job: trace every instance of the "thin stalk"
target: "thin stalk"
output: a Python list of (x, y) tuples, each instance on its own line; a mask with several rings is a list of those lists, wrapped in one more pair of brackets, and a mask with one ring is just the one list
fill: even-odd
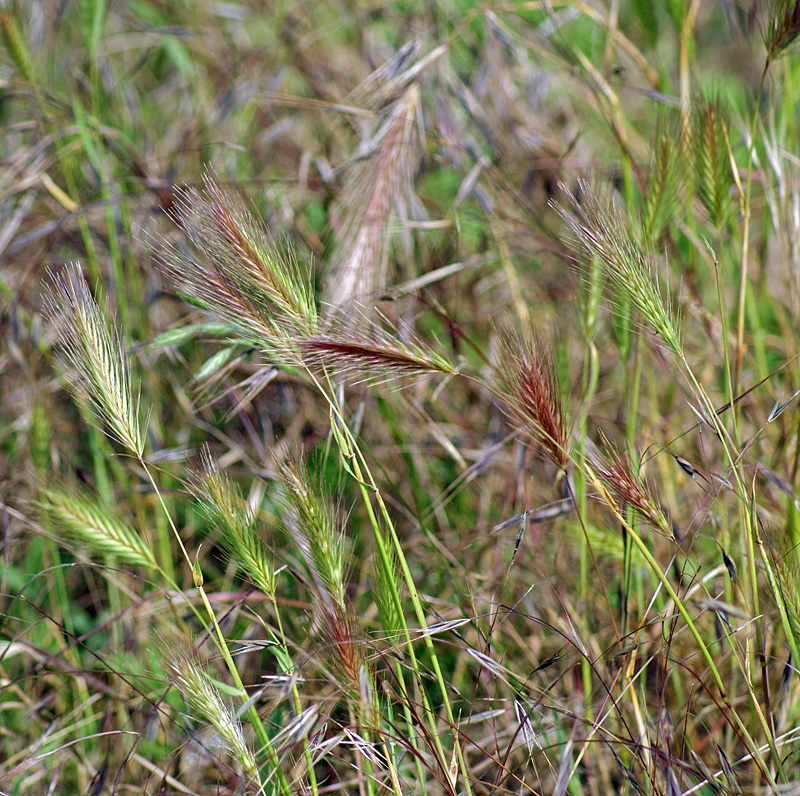
[[(749, 234), (751, 209), (752, 166), (755, 141), (755, 134), (758, 116), (758, 110), (770, 61), (767, 57), (762, 71), (756, 97), (750, 128), (745, 190), (742, 210), (743, 214), (742, 233), (742, 249), (739, 280), (736, 363), (734, 381), (734, 387), (737, 394), (740, 390), (741, 384), (741, 372), (744, 347), (743, 343), (748, 262)], [(733, 405), (730, 411), (735, 412)]]
[[(212, 624), (216, 635), (216, 642), (234, 684), (238, 690), (243, 704), (248, 702), (249, 698), (214, 612), (201, 582), (197, 582), (196, 586)], [(280, 767), (280, 761), (255, 707), (250, 705), (246, 713), (260, 742), (277, 774), (280, 788), (285, 796), (290, 796), (291, 790), (285, 774)], [(150, 470), (143, 458), (139, 456), (139, 462), (143, 468), (156, 494), (173, 534), (177, 541), (185, 560), (194, 573), (194, 564), (190, 558), (165, 503), (161, 492), (158, 488)]]
[[(583, 309), (583, 322), (585, 339), (581, 389), (582, 407), (578, 423), (578, 433), (577, 452), (580, 459), (584, 459), (586, 455), (586, 442), (588, 430), (588, 411), (596, 391), (599, 377), (599, 366), (597, 350), (593, 341), (595, 327), (598, 290), (601, 282), (602, 270), (594, 259), (590, 277), (590, 285)], [(583, 471), (578, 467), (574, 473), (575, 487), (572, 498), (582, 531), (580, 538), (579, 556), (581, 605), (584, 613), (584, 625), (589, 628), (589, 565), (590, 545), (583, 521), (587, 511), (587, 498)], [(582, 656), (581, 661), (581, 672), (584, 695), (584, 707), (590, 720), (592, 716), (592, 707), (590, 701), (592, 686), (592, 668), (589, 660)], [(569, 489), (569, 474), (566, 474), (567, 484)]]
[[(412, 639), (404, 617), (399, 592), (393, 578), (389, 552), (372, 505), (371, 495), (375, 498), (399, 564), (420, 629), (424, 635), (424, 643), (430, 655), (435, 676), (440, 689), (447, 719), (454, 734), (454, 750), (463, 774), (465, 793), (469, 796), (472, 792), (459, 739), (455, 720), (446, 685), (430, 634), (423, 633), (428, 627), (421, 601), (401, 544), (390, 515), (371, 473), (365, 458), (343, 418), (333, 395), (333, 390), (324, 390), (312, 373), (308, 373), (328, 402), (332, 413), (332, 428), (339, 444), (342, 456), (346, 459), (358, 484), (373, 532), (379, 556), (407, 644), (411, 666), (416, 676), (420, 679), (420, 670), (413, 650)], [(432, 723), (432, 735), (440, 761), (445, 767), (447, 758), (436, 730)], [(432, 722), (434, 714), (429, 704), (425, 690), (420, 688), (423, 705)]]
[[(731, 366), (728, 333), (728, 323), (725, 300), (725, 284), (724, 275), (718, 259), (715, 255), (714, 262), (714, 271), (722, 339), (723, 343), (723, 359), (725, 371), (725, 379), (728, 403), (731, 408), (731, 415), (733, 430), (733, 438), (737, 445), (740, 439), (739, 432), (737, 414), (734, 410), (735, 396)], [(717, 230), (717, 245), (721, 256), (722, 250), (722, 229), (720, 225)]]
[[(205, 608), (212, 622), (217, 638), (217, 645), (221, 653), (235, 685), (239, 691), (243, 704), (248, 702), (249, 698), (214, 612), (201, 583), (196, 584)], [(254, 705), (250, 705), (247, 710), (247, 714), (259, 740), (277, 774), (281, 790), (288, 796), (291, 792), (288, 781), (280, 765), (280, 760), (262, 723), (259, 715)]]
[[(616, 518), (621, 524), (645, 560), (648, 566), (669, 595), (697, 644), (708, 666), (723, 702), (733, 716), (744, 743), (772, 787), (776, 785), (755, 743), (741, 718), (730, 703), (723, 680), (710, 652), (686, 608), (683, 602), (639, 535), (628, 523), (614, 501), (590, 466), (585, 464), (585, 470), (590, 480)], [(782, 766), (779, 759), (775, 761), (782, 773)]]
[[(311, 791), (314, 796), (318, 796), (319, 792), (313, 761), (307, 740), (303, 739), (302, 743), (304, 756), (306, 763)], [(276, 619), (281, 646), (288, 660), (291, 660), (289, 655), (288, 646), (275, 593), (269, 595), (271, 600)], [(298, 717), (302, 712), (302, 704), (296, 682), (292, 677), (292, 685), (291, 687), (295, 713)]]
[[(754, 497), (750, 504), (751, 510), (747, 511), (748, 494), (741, 477), (738, 467), (738, 458), (732, 454), (735, 449), (726, 429), (720, 420), (705, 390), (695, 376), (684, 357), (681, 358), (683, 366), (696, 391), (700, 396), (707, 414), (721, 442), (740, 496), (740, 519), (746, 536), (748, 571), (748, 579), (750, 583), (751, 611), (753, 616), (759, 616), (759, 598), (757, 586), (757, 566), (755, 548), (756, 526), (753, 514), (755, 507)], [(785, 779), (782, 762), (774, 746), (774, 740), (761, 710), (757, 702), (748, 678), (747, 683), (755, 713), (764, 730), (775, 759), (775, 763), (781, 775)], [(756, 626), (756, 644), (759, 650), (763, 649), (764, 642), (761, 627), (757, 621)], [(746, 731), (738, 715), (734, 714), (741, 725), (740, 729)]]

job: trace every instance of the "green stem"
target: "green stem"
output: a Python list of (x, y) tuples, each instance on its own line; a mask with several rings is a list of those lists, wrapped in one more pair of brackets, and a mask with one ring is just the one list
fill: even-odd
[[(393, 569), (388, 549), (376, 515), (373, 508), (371, 497), (376, 499), (391, 545), (394, 549), (425, 645), (429, 653), (436, 680), (440, 690), (447, 719), (454, 736), (454, 751), (463, 775), (465, 793), (470, 796), (472, 792), (460, 743), (456, 724), (446, 685), (431, 637), (425, 631), (428, 627), (421, 600), (401, 544), (390, 515), (364, 457), (346, 423), (336, 402), (333, 389), (324, 390), (312, 373), (308, 374), (328, 402), (332, 413), (332, 427), (342, 455), (347, 461), (358, 484), (373, 532), (383, 572), (406, 640), (411, 666), (419, 681), (422, 677), (414, 651), (411, 635), (406, 622), (398, 589), (393, 577)], [(431, 733), (441, 764), (447, 767), (447, 760), (434, 720), (435, 715), (430, 705), (424, 688), (420, 688), (423, 706), (431, 721)]]
[[(249, 698), (214, 612), (208, 600), (206, 593), (201, 584), (196, 584), (207, 613), (212, 623), (218, 648), (224, 659), (230, 675), (239, 692), (243, 704), (247, 703)], [(252, 704), (247, 710), (246, 714), (252, 725), (260, 744), (266, 752), (270, 762), (273, 766), (278, 778), (280, 788), (284, 796), (290, 796), (291, 790), (287, 779), (280, 766), (280, 761), (257, 711)], [(157, 497), (186, 562), (194, 573), (194, 564), (188, 554), (161, 493), (157, 486), (150, 470), (143, 458), (139, 456), (139, 462), (144, 469)]]
[[(319, 792), (310, 749), (307, 740), (303, 738), (303, 751), (308, 773), (312, 794), (318, 796)], [(275, 593), (268, 595), (271, 600), (275, 614), (281, 646), (286, 657), (290, 661), (288, 646), (277, 602)], [(292, 677), (292, 695), (296, 715), (299, 716), (302, 711), (302, 704), (296, 682)]]
[[(748, 144), (748, 155), (745, 192), (743, 200), (742, 251), (739, 280), (736, 365), (734, 383), (735, 390), (738, 394), (741, 384), (741, 373), (743, 353), (744, 348), (743, 344), (746, 292), (748, 269), (749, 232), (751, 211), (752, 162), (755, 143), (755, 133), (758, 116), (758, 109), (770, 61), (767, 57), (762, 71), (750, 126), (750, 136)], [(735, 413), (735, 407), (731, 406), (731, 411)]]

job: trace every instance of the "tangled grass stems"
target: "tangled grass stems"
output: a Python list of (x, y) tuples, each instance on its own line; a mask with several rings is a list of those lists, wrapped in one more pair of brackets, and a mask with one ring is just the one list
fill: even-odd
[[(772, 790), (761, 763), (790, 779), (798, 718), (791, 581), (797, 492), (797, 422), (789, 410), (777, 419), (769, 408), (794, 392), (796, 372), (786, 369), (746, 392), (777, 360), (791, 358), (796, 337), (792, 3), (768, 3), (775, 26), (766, 57), (773, 67), (756, 103), (752, 134), (709, 117), (691, 86), (708, 84), (705, 68), (734, 52), (737, 62), (717, 96), (723, 113), (748, 119), (749, 33), (699, 1), (667, 12), (643, 3), (606, 15), (584, 5), (554, 11), (506, 6), (449, 17), (454, 24), (427, 57), (418, 37), (395, 52), (404, 30), (426, 30), (425, 14), (406, 6), (330, 26), (325, 7), (292, 18), (291, 31), (273, 29), (260, 10), (226, 20), (219, 39), (168, 31), (197, 30), (207, 2), (181, 10), (149, 7), (145, 49), (116, 35), (141, 13), (121, 19), (115, 5), (91, 3), (27, 34), (23, 6), (12, 13), (28, 62), (9, 43), (9, 150), (3, 169), (1, 463), (10, 495), (39, 490), (53, 471), (96, 483), (105, 509), (168, 544), (151, 544), (158, 568), (177, 550), (138, 458), (100, 459), (108, 447), (83, 428), (37, 364), (38, 299), (20, 278), (45, 258), (87, 257), (94, 281), (109, 273), (126, 339), (141, 338), (142, 402), (150, 416), (145, 457), (221, 630), (212, 627), (197, 589), (173, 601), (178, 624), (209, 626), (214, 643), (241, 638), (230, 651), (272, 740), (290, 789), (313, 790), (310, 775), (325, 772), (319, 788), (380, 792), (708, 790), (701, 776), (726, 788)], [(70, 536), (70, 546), (109, 558), (98, 570), (59, 565), (55, 546), (17, 544), (16, 514), (3, 514), (5, 591), (14, 588), (19, 570), (54, 555), (4, 616), (0, 789), (90, 791), (95, 773), (118, 766), (120, 788), (141, 786), (138, 761), (116, 746), (77, 737), (100, 728), (101, 712), (143, 730), (136, 753), (148, 765), (175, 751), (174, 725), (150, 722), (146, 733), (120, 663), (105, 683), (117, 693), (94, 689), (87, 647), (68, 648), (71, 671), (55, 670), (73, 628), (48, 633), (47, 614), (108, 638), (135, 666), (147, 643), (152, 590), (166, 584), (172, 598), (173, 579), (140, 576), (157, 569)], [(590, 163), (625, 191), (618, 213), (681, 339), (685, 360), (607, 276), (607, 266), (579, 245), (588, 290), (578, 289), (581, 324), (565, 323), (558, 354), (584, 352), (580, 395), (563, 389), (569, 447), (526, 403), (521, 419), (506, 411), (514, 390), (483, 357), (495, 336), (489, 319), (511, 300), (520, 315), (570, 317), (575, 291), (545, 201)], [(177, 202), (206, 202), (203, 219), (176, 204), (175, 179), (195, 179), (193, 149), (247, 189), (269, 216), (323, 266), (307, 280), (320, 322), (303, 326), (274, 274), (223, 276), (202, 248), (201, 221), (217, 229), (219, 257), (265, 263), (229, 206), (206, 185)], [(370, 323), (334, 325), (318, 294), (337, 305), (330, 292), (335, 248), (361, 258), (378, 283), (385, 253), (401, 267), (412, 259), (421, 277), (411, 282), (450, 332), (458, 379), (421, 351), (405, 351), (417, 339), (376, 316), (366, 284), (359, 287)], [(174, 325), (180, 306), (161, 290), (129, 229), (147, 225), (154, 201), (186, 223), (188, 244), (173, 249), (198, 269), (179, 289), (190, 302), (224, 318), (227, 352), (208, 360), (206, 333), (196, 325), (166, 339), (164, 356), (148, 361), (148, 337)], [(298, 527), (268, 454), (303, 448), (348, 509), (342, 566), (271, 524)], [(236, 500), (237, 524), (264, 540), (268, 562), (194, 536), (216, 525), (213, 540), (231, 535), (181, 489), (182, 460), (207, 430)], [(413, 147), (402, 178), (410, 192), (396, 202), (378, 171), (404, 92), (418, 91)], [(583, 468), (590, 467), (681, 598), (728, 688), (724, 705), (694, 637)], [(342, 225), (348, 178), (364, 165), (375, 206), (353, 206), (353, 218), (376, 212), (366, 243), (348, 252)], [(176, 752), (167, 786), (216, 791), (244, 787), (227, 766), (194, 785), (190, 750)], [(563, 641), (534, 617), (560, 617), (587, 655), (581, 685), (573, 659), (538, 673)], [(661, 466), (658, 494), (637, 461), (637, 450), (662, 445), (699, 466), (672, 472), (672, 461), (658, 456), (646, 470)], [(180, 369), (228, 382), (214, 405), (194, 406)], [(575, 497), (563, 513), (540, 510), (555, 468)], [(677, 526), (687, 531), (678, 546), (650, 530), (663, 497)], [(22, 772), (27, 745), (63, 732), (64, 746)], [(323, 631), (322, 605), (342, 605), (359, 620), (353, 629)], [(457, 722), (450, 727), (423, 637), (432, 638)], [(680, 97), (679, 136), (656, 128), (657, 109)], [(400, 397), (382, 383), (442, 373), (446, 379), (433, 392), (421, 381)], [(622, 321), (605, 328), (596, 310), (600, 294), (612, 295)], [(406, 558), (414, 586), (409, 586), (378, 500), (383, 500)], [(392, 308), (410, 319), (411, 289), (388, 291)], [(598, 461), (586, 458), (602, 428), (614, 442)], [(275, 766), (255, 739), (257, 765), (265, 781)], [(727, 287), (746, 290), (743, 324)], [(409, 596), (415, 586), (428, 630), (421, 630)], [(668, 295), (661, 255), (682, 287)], [(515, 339), (511, 353), (535, 370), (530, 352)], [(758, 761), (731, 711), (735, 710), (757, 745)], [(592, 81), (575, 80), (575, 52)], [(555, 373), (576, 375), (573, 362), (556, 362)], [(769, 528), (781, 525), (787, 538), (776, 543)], [(372, 536), (383, 533), (385, 564)], [(368, 92), (351, 91), (370, 72)], [(662, 707), (674, 717), (673, 729), (661, 721)], [(680, 754), (694, 744), (698, 763)]]
[[(197, 298), (203, 306), (247, 331), (274, 355), (306, 368), (302, 350), (316, 334), (316, 311), (304, 299), (292, 306), (272, 295), (270, 286), (293, 284), (299, 273), (295, 268), (279, 273), (294, 258), (272, 251), (260, 257), (254, 255), (260, 248), (251, 240), (256, 225), (234, 200), (207, 177), (207, 192), (211, 200), (203, 204), (202, 197), (191, 197), (198, 202), (198, 211), (191, 202), (183, 201), (176, 210), (176, 222), (188, 231), (194, 245), (212, 264), (211, 272), (194, 260), (178, 255), (173, 247), (158, 255), (159, 262), (175, 284)], [(401, 619), (403, 615), (397, 585), (391, 580), (395, 574), (393, 560), (399, 564), (406, 587), (409, 591), (417, 620), (423, 629), (427, 627), (423, 607), (391, 518), (357, 443), (343, 422), (326, 366), (321, 383), (313, 374), (314, 357), (306, 369), (312, 382), (331, 407), (332, 427), (338, 442), (343, 463), (353, 474), (359, 486), (379, 548), (383, 578), (393, 594), (392, 600)], [(447, 369), (443, 359), (420, 359), (421, 349), (406, 345), (369, 349), (369, 357), (364, 357), (364, 347), (352, 348), (352, 337), (340, 342), (338, 362), (361, 366), (366, 358), (374, 366), (375, 360), (419, 372), (422, 361), (426, 371)], [(449, 724), (455, 734), (456, 723), (440, 665), (430, 638), (425, 636), (425, 644), (433, 665)], [(455, 736), (454, 747), (468, 793), (470, 788), (459, 743)], [(390, 540), (388, 549), (383, 539), (384, 532), (372, 508), (372, 497), (377, 500), (383, 522)], [(445, 755), (438, 734), (432, 725), (439, 761), (444, 770)], [(416, 677), (420, 677), (419, 663), (411, 650), (411, 665)], [(307, 285), (298, 285), (297, 294), (304, 296), (310, 295), (310, 279)], [(434, 724), (434, 714), (423, 692), (426, 713)], [(412, 640), (405, 625), (403, 629), (409, 648)], [(219, 296), (214, 295), (217, 285), (222, 288)], [(395, 560), (388, 551), (394, 547)], [(247, 240), (247, 247), (237, 244)], [(225, 219), (221, 228), (218, 218)]]
[[(203, 588), (202, 577), (191, 560), (160, 490), (144, 457), (144, 438), (138, 422), (138, 406), (134, 409), (127, 361), (119, 335), (112, 334), (108, 321), (93, 298), (79, 268), (74, 265), (67, 273), (53, 279), (46, 298), (50, 321), (56, 330), (58, 340), (67, 362), (78, 374), (74, 384), (80, 395), (84, 395), (108, 427), (108, 431), (135, 456), (145, 472), (186, 562), (192, 568), (194, 579), (215, 634), (216, 641), (231, 676), (245, 705), (249, 699), (213, 609)], [(276, 771), (281, 792), (286, 796), (289, 786), (259, 715), (251, 705), (247, 712), (253, 726)], [(170, 548), (162, 540), (159, 570), (169, 583), (175, 584)], [(91, 530), (83, 529), (83, 536), (92, 535)], [(77, 533), (74, 522), (69, 529)], [(205, 626), (200, 613), (195, 613)], [(116, 525), (114, 529), (119, 536), (120, 530)], [(95, 538), (100, 539), (95, 527)]]

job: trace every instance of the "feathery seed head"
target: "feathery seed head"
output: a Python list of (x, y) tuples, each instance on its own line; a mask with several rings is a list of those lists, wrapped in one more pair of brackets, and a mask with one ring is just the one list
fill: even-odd
[(771, 62), (784, 53), (796, 40), (800, 34), (800, 0), (771, 0), (769, 6), (767, 24), (764, 34), (764, 40), (767, 53), (767, 61)]
[[(334, 213), (338, 223), (332, 269), (327, 288), (330, 304), (334, 312), (348, 308), (355, 301), (371, 301), (375, 294), (383, 290), (387, 281), (392, 222), (397, 218), (402, 205), (408, 203), (411, 195), (414, 164), (414, 128), (420, 109), (420, 89), (413, 83), (392, 107), (386, 120), (365, 146), (368, 154), (357, 161), (337, 201)], [(359, 318), (350, 316), (350, 321), (358, 323)]]
[(718, 97), (709, 97), (695, 96), (692, 103), (691, 126), (689, 131), (691, 152), (694, 162), (694, 191), (713, 226), (721, 229), (726, 223), (730, 207), (729, 189), (733, 181), (727, 139), (727, 127), (722, 100)]
[(664, 344), (679, 357), (683, 356), (679, 332), (673, 315), (668, 309), (660, 292), (657, 279), (642, 248), (632, 235), (627, 221), (611, 200), (604, 201), (598, 198), (587, 184), (581, 181), (581, 197), (580, 201), (565, 189), (570, 198), (571, 209), (567, 209), (556, 203), (551, 204), (570, 227), (575, 237), (574, 243), (588, 256), (599, 260), (607, 279), (620, 295), (628, 298)]
[(103, 423), (108, 433), (138, 457), (142, 456), (144, 449), (144, 437), (139, 418), (139, 401), (132, 396), (127, 356), (119, 332), (111, 328), (108, 318), (93, 297), (78, 265), (72, 263), (59, 274), (53, 275), (44, 295), (44, 306), (49, 325), (55, 330), (56, 344), (74, 388)]
[(11, 11), (0, 12), (0, 36), (12, 61), (27, 82), (34, 83), (34, 78), (31, 57), (15, 16)]
[(391, 335), (374, 322), (366, 321), (361, 324), (346, 326), (338, 322), (333, 322), (324, 333), (299, 341), (298, 346), (304, 364), (311, 369), (323, 369), (342, 377), (350, 375), (384, 381), (435, 374), (455, 375), (459, 372), (446, 358), (411, 335), (403, 339), (398, 335)]
[(621, 453), (603, 437), (602, 440), (605, 451), (604, 457), (594, 445), (587, 445), (587, 457), (591, 466), (610, 493), (621, 507), (628, 505), (635, 509), (644, 518), (668, 535), (672, 535), (671, 528), (655, 496), (651, 485), (638, 473), (633, 471), (627, 453)]
[(208, 450), (204, 448), (200, 470), (193, 475), (193, 490), (207, 516), (218, 526), (220, 542), (233, 563), (242, 569), (250, 580), (268, 597), (274, 597), (276, 588), (275, 572), (269, 552), (257, 531), (257, 522), (255, 514), (246, 504), (237, 486), (221, 471)]
[(242, 728), (205, 671), (200, 665), (185, 644), (179, 640), (172, 638), (168, 642), (164, 639), (160, 645), (166, 668), (172, 679), (175, 686), (188, 701), (191, 706), (201, 714), (212, 724), (232, 755), (241, 765), (248, 777), (255, 783), (261, 784), (254, 754), (245, 741)]
[(300, 464), (283, 463), (280, 469), (285, 491), (285, 504), (287, 524), (297, 540), (320, 591), (323, 602), (337, 608), (331, 610), (347, 612), (346, 586), (347, 574), (345, 555), (344, 534), (329, 497), (315, 478)]
[(42, 491), (42, 499), (39, 506), (48, 523), (70, 539), (86, 545), (95, 553), (114, 556), (119, 562), (142, 566), (155, 571), (157, 565), (153, 552), (135, 529), (123, 522), (99, 503), (71, 492), (54, 489), (47, 489)]
[(643, 244), (648, 247), (653, 245), (673, 218), (677, 208), (678, 188), (682, 178), (681, 163), (683, 152), (682, 143), (677, 123), (662, 116), (657, 127), (649, 166), (647, 183), (642, 198), (641, 224)]
[(505, 336), (500, 341), (498, 368), (503, 382), (503, 395), (511, 418), (525, 434), (539, 443), (560, 472), (566, 471), (569, 455), (569, 432), (552, 348), (545, 344), (533, 329), (524, 338)]
[(179, 193), (171, 213), (174, 220), (185, 232), (199, 256), (192, 257), (179, 252), (175, 247), (167, 246), (155, 252), (158, 262), (177, 287), (195, 299), (204, 307), (240, 329), (245, 337), (267, 349), (291, 349), (294, 340), (317, 332), (318, 320), (311, 276), (303, 270), (288, 247), (281, 245), (252, 214), (235, 194), (224, 187), (208, 173), (204, 178), (203, 194), (192, 187)]

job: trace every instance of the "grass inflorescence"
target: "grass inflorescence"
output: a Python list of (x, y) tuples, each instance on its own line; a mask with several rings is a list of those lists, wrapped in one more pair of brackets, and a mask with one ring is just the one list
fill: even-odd
[(798, 416), (800, 197), (796, 119), (798, 3), (770, 0), (759, 20), (735, 3), (533, 3), (476, 8), (393, 3), (380, 10), (355, 5), (159, 4), (17, 4), (0, 12), (3, 156), (0, 162), (0, 528), (0, 793), (394, 794), (787, 794), (797, 791), (800, 711), (800, 422)]

